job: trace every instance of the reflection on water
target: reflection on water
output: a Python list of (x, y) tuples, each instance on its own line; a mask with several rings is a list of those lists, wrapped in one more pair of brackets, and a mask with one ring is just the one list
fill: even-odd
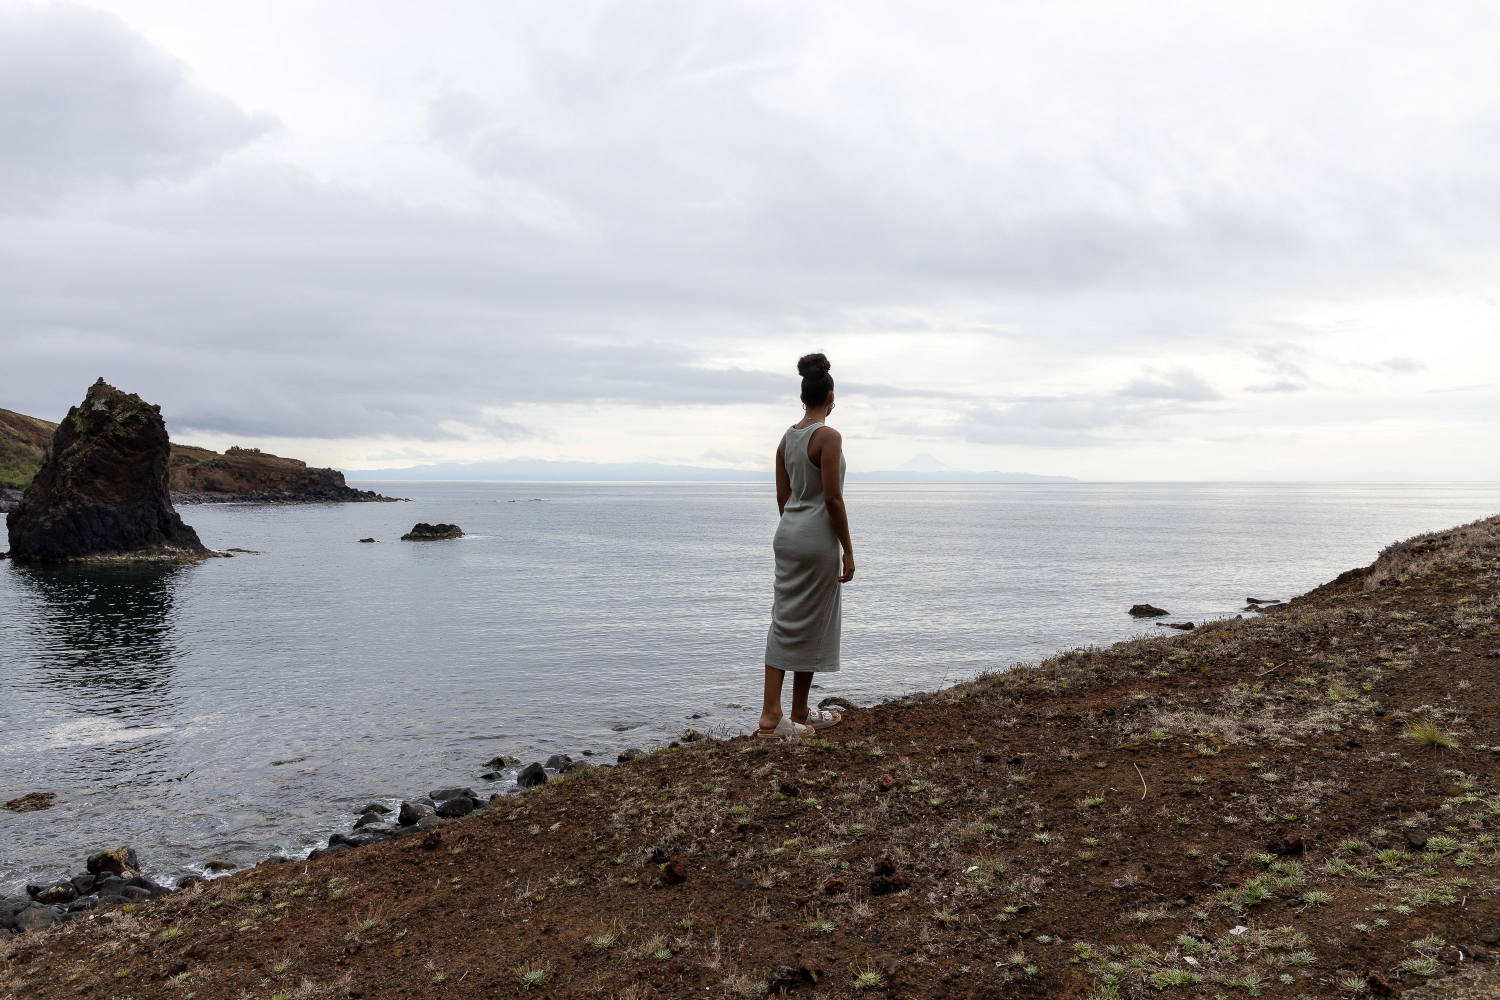
[(18, 565), (14, 568), (20, 588), (29, 605), (33, 650), (26, 651), (34, 682), (65, 689), (67, 701), (76, 711), (93, 714), (158, 715), (170, 706), (174, 663), (178, 657), (173, 618), (175, 580), (183, 568), (112, 568), (35, 567)]

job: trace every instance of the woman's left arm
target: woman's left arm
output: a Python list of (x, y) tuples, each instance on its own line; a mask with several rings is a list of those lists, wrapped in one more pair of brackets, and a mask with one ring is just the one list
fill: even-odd
[(834, 429), (825, 427), (815, 432), (821, 439), (818, 460), (821, 470), (825, 504), (830, 520), (843, 549), (843, 567), (839, 582), (847, 582), (853, 578), (855, 571), (852, 543), (841, 482), (842, 450), (841, 435)]

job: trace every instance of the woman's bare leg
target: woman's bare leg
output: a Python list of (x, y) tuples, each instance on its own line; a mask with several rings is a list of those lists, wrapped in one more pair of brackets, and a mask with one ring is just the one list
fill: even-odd
[[(760, 727), (765, 730), (773, 729), (780, 723), (783, 714), (780, 701), (785, 671), (766, 665), (762, 714), (760, 718)], [(804, 689), (804, 720), (806, 716), (805, 699), (807, 685), (803, 685)], [(805, 675), (810, 685), (811, 673)], [(794, 680), (794, 692), (797, 683), (801, 680)], [(796, 678), (801, 678), (804, 674), (797, 674)]]
[[(794, 682), (790, 717), (793, 722), (799, 724), (806, 724), (810, 711), (808, 703), (809, 694), (814, 672), (794, 672)], [(834, 715), (841, 718), (841, 714), (835, 711)]]
[(799, 671), (794, 673), (794, 679), (790, 717), (794, 723), (805, 724), (808, 716), (808, 698), (814, 672), (808, 671)]

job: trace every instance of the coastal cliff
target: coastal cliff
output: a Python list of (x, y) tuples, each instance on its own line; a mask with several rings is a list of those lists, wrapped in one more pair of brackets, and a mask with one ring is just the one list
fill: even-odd
[(1188, 632), (1089, 648), (855, 712), (811, 739), (714, 738), (663, 748), (611, 768), (582, 766), (456, 819), (427, 816), (419, 834), (370, 842), (338, 833), (318, 856), (292, 864), (279, 859), (130, 908), (103, 904), (60, 927), (0, 940), (0, 995), (179, 998), (500, 996), (909, 998), (1344, 997), (1494, 997), (1500, 990), (1500, 845), (1500, 595), (1500, 516), (1390, 546), (1376, 561), (1263, 614), (1210, 622)]
[[(343, 474), (331, 468), (309, 468), (306, 462), (252, 449), (231, 447), (225, 454), (190, 445), (171, 443), (167, 482), (175, 504), (215, 502), (321, 503), (330, 502), (390, 502), (392, 498), (347, 486)], [(47, 447), (58, 424), (0, 408), (0, 513), (12, 509), (45, 461)]]
[(305, 462), (252, 449), (232, 447), (222, 454), (193, 446), (173, 445), (168, 480), (178, 503), (248, 501), (291, 503), (346, 502), (389, 502), (392, 498), (347, 486), (342, 473), (330, 468), (309, 468)]

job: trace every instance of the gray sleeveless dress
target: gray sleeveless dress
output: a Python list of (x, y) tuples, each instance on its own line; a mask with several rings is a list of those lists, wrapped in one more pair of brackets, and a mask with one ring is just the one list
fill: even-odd
[[(778, 524), (773, 543), (776, 572), (773, 613), (766, 646), (765, 665), (798, 672), (830, 672), (839, 670), (841, 623), (841, 547), (826, 510), (821, 470), (808, 459), (807, 450), (812, 433), (824, 424), (817, 422), (805, 428), (789, 428), (785, 437), (784, 460), (791, 484), (791, 493)], [(842, 486), (847, 464), (841, 454), (839, 474)]]

